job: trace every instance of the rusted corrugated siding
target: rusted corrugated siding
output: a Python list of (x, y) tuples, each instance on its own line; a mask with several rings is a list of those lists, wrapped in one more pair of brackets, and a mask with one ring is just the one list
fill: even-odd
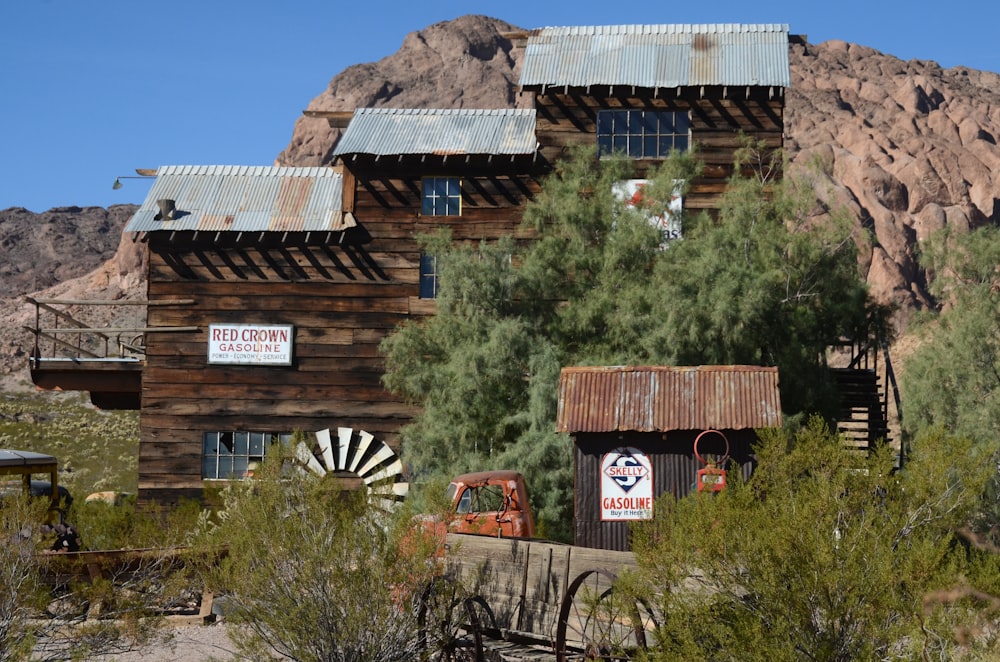
[[(694, 456), (693, 448), (698, 432), (692, 430), (667, 433), (583, 434), (575, 435), (574, 458), (575, 481), (574, 500), (574, 544), (585, 547), (614, 550), (629, 550), (630, 522), (601, 521), (601, 464), (604, 454), (622, 446), (635, 447), (644, 452), (651, 462), (654, 496), (658, 499), (664, 495), (680, 498), (694, 492), (697, 473), (704, 465)], [(727, 465), (728, 472), (738, 472), (747, 480), (750, 476), (754, 467), (753, 444), (757, 441), (753, 430), (726, 430), (725, 434), (730, 448), (730, 461)], [(714, 437), (699, 443), (699, 451), (703, 453), (722, 454), (723, 450), (722, 438)]]
[(756, 366), (618, 367), (572, 367), (563, 369), (560, 380), (557, 425), (559, 433), (630, 431), (646, 432), (682, 430), (727, 429), (733, 430), (781, 426), (781, 411), (777, 368)]

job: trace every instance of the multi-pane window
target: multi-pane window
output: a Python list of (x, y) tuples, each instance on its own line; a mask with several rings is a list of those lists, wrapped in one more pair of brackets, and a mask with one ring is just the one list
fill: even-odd
[(688, 113), (684, 112), (641, 110), (600, 110), (597, 117), (597, 138), (600, 155), (616, 153), (633, 158), (655, 159), (664, 158), (673, 150), (688, 150), (690, 125)]
[(424, 177), (422, 181), (422, 216), (459, 216), (461, 212), (461, 182), (459, 178), (445, 177)]
[(245, 478), (252, 462), (261, 462), (270, 447), (277, 443), (291, 444), (292, 433), (253, 432), (245, 431), (204, 432), (203, 442), (202, 479), (238, 479)]
[(420, 259), (420, 288), (419, 297), (422, 299), (435, 299), (439, 288), (438, 261), (436, 256), (427, 254), (421, 254)]

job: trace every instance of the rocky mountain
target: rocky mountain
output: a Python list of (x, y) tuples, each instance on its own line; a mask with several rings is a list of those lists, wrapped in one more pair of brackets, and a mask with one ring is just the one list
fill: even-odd
[[(995, 196), (1000, 187), (1000, 75), (959, 67), (946, 69), (929, 60), (903, 61), (864, 46), (834, 40), (815, 45), (803, 43), (790, 46), (792, 86), (786, 95), (786, 148), (793, 173), (812, 173), (819, 209), (845, 205), (856, 217), (863, 267), (874, 293), (885, 300), (899, 303), (901, 327), (912, 311), (933, 305), (915, 256), (920, 240), (945, 225), (962, 230), (1000, 221), (1000, 204)], [(522, 51), (503, 35), (520, 29), (500, 20), (481, 16), (466, 16), (409, 34), (398, 51), (376, 62), (354, 65), (333, 77), (326, 89), (309, 104), (307, 111), (350, 111), (357, 107), (442, 107), (491, 108), (525, 106), (527, 99), (516, 92)], [(124, 206), (104, 210), (64, 208), (37, 215), (18, 209), (0, 211), (0, 240), (4, 253), (0, 297), (9, 297), (57, 283), (56, 290), (97, 297), (97, 289), (116, 297), (142, 291), (142, 250), (124, 238), (116, 257), (93, 272), (89, 271), (112, 255), (131, 210)], [(328, 163), (339, 134), (325, 119), (304, 115), (297, 120), (288, 146), (276, 158), (275, 164), (304, 166)], [(0, 325), (19, 327), (25, 315), (19, 297), (0, 302)], [(10, 359), (15, 349), (5, 339), (0, 350), (0, 375), (23, 365), (23, 355)]]

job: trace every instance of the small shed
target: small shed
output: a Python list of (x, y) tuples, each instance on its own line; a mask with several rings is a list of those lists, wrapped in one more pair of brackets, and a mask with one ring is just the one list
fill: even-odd
[(782, 426), (777, 367), (746, 366), (564, 367), (560, 377), (557, 431), (571, 434), (574, 446), (574, 543), (580, 546), (616, 550), (629, 550), (629, 522), (654, 517), (654, 501), (666, 492), (680, 498), (694, 492), (699, 470), (706, 466), (695, 454), (695, 441), (701, 458), (728, 456), (727, 472), (739, 471), (748, 478), (754, 467), (753, 445), (757, 440), (756, 429)]

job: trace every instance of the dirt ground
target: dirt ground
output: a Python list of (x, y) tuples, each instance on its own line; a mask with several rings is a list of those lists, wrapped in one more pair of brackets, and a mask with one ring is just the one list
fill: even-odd
[(98, 662), (200, 662), (212, 660), (223, 662), (229, 662), (242, 659), (236, 653), (227, 633), (227, 627), (222, 622), (209, 625), (188, 625), (172, 627), (167, 630), (169, 641), (127, 653), (93, 658)]

